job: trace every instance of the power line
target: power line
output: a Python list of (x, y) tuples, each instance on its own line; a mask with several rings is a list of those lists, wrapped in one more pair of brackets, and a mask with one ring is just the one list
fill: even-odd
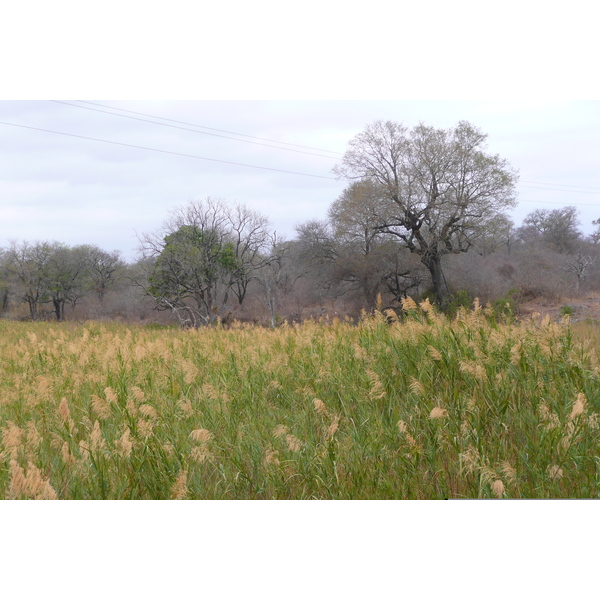
[(324, 179), (335, 180), (334, 177), (323, 176), (285, 170), (229, 161), (170, 151), (143, 146), (124, 143), (62, 132), (17, 124), (0, 121), (0, 124), (5, 125), (50, 133), (93, 141), (111, 144), (173, 155), (234, 165), (298, 175)]
[(548, 191), (552, 191), (564, 193), (570, 193), (568, 194), (574, 193), (585, 194), (600, 195), (600, 190), (595, 192), (591, 191), (575, 190), (565, 190), (553, 188), (545, 187), (532, 186), (528, 185), (517, 184), (518, 187), (522, 187), (532, 189), (536, 189)]
[[(202, 129), (206, 129), (243, 137), (280, 144), (322, 152), (337, 154), (340, 158), (344, 153), (311, 147), (265, 138), (224, 130), (214, 128), (176, 120), (145, 113), (118, 108), (88, 101), (78, 100), (77, 102), (83, 103), (137, 115), (159, 119), (173, 123), (177, 123), (181, 125), (186, 125)], [(265, 144), (257, 144), (284, 150), (300, 152), (302, 151), (278, 147)], [(224, 136), (216, 136), (243, 142), (254, 143), (258, 142), (248, 142), (248, 140), (241, 140)], [(90, 110), (98, 110), (71, 104), (69, 105)], [(107, 113), (116, 116), (131, 118), (126, 115), (121, 115), (114, 113)], [(326, 156), (317, 154), (314, 156), (322, 156), (326, 158), (339, 159), (336, 157)], [(61, 101), (52, 101), (57, 103), (68, 104), (67, 102)], [(204, 132), (196, 131), (198, 133), (203, 133), (207, 135), (215, 135)], [(166, 123), (156, 123), (156, 124), (168, 126)], [(107, 111), (97, 111), (101, 113)], [(313, 154), (307, 152), (305, 154)], [(181, 127), (179, 129), (186, 129)]]
[(518, 204), (525, 203), (532, 203), (549, 204), (553, 204), (567, 206), (565, 205), (580, 206), (594, 206), (600, 208), (599, 203), (591, 203), (559, 202), (555, 201), (537, 200), (518, 200)]
[[(228, 164), (245, 167), (297, 175), (332, 180), (337, 178), (266, 167), (211, 158), (137, 145), (96, 138), (41, 128), (0, 121), (0, 124), (27, 129), (93, 141), (128, 147), (178, 156)], [(520, 187), (550, 191), (599, 195), (600, 191), (598, 192), (579, 190), (562, 190), (554, 188), (525, 185), (519, 183), (517, 186)], [(565, 184), (545, 184), (542, 182), (534, 182), (544, 185), (554, 185), (564, 187), (579, 187), (594, 190), (598, 188), (583, 186), (573, 186)], [(553, 204), (566, 204), (562, 202), (522, 200), (520, 202), (546, 203)], [(582, 206), (594, 206), (595, 204), (572, 203), (575, 205)], [(67, 104), (66, 102), (54, 101), (58, 103)], [(284, 147), (279, 149), (287, 150)], [(71, 104), (70, 106), (79, 107)]]
[[(163, 120), (184, 125), (189, 125), (193, 127), (207, 129), (255, 139), (293, 146), (299, 148), (303, 148), (332, 153), (337, 154), (341, 157), (343, 153), (321, 149), (267, 139), (208, 127), (139, 112), (128, 110), (88, 101), (78, 100), (77, 102), (84, 103), (109, 109)], [(84, 109), (137, 120), (199, 133), (232, 140), (260, 145), (282, 150), (294, 151), (316, 156), (337, 160), (338, 158), (275, 146), (228, 137), (171, 125), (110, 112), (81, 106), (62, 101), (53, 101), (53, 102)], [(521, 180), (526, 184), (531, 183), (552, 187), (540, 187), (528, 185), (516, 184), (520, 187), (550, 191), (564, 191), (572, 193), (600, 194), (600, 188), (596, 187)], [(573, 188), (582, 188), (578, 190), (573, 189), (567, 190), (555, 189), (555, 187)], [(584, 191), (586, 190), (598, 190), (596, 191)]]
[[(567, 184), (563, 184), (544, 182), (531, 181), (521, 180), (525, 183), (532, 183), (536, 184), (556, 186), (563, 187), (573, 187), (600, 191), (600, 187), (583, 186)], [(570, 190), (565, 190), (568, 191)]]

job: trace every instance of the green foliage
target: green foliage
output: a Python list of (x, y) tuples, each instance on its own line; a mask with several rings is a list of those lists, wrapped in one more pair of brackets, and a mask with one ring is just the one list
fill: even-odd
[(564, 305), (560, 308), (560, 312), (561, 316), (569, 316), (573, 315), (574, 310), (571, 306), (567, 305)]
[(154, 296), (178, 297), (182, 294), (195, 294), (214, 285), (224, 273), (234, 271), (238, 266), (233, 244), (223, 242), (218, 232), (214, 230), (202, 231), (192, 225), (184, 225), (175, 232), (164, 237), (164, 247), (157, 259), (149, 279), (150, 286), (149, 291)]
[(455, 293), (451, 295), (448, 303), (445, 309), (445, 314), (447, 314), (450, 318), (454, 318), (460, 308), (466, 309), (468, 310), (472, 307), (474, 299), (466, 290), (460, 290)]
[(505, 296), (495, 300), (492, 304), (493, 315), (498, 318), (509, 319), (513, 318), (518, 313), (518, 290), (512, 288)]

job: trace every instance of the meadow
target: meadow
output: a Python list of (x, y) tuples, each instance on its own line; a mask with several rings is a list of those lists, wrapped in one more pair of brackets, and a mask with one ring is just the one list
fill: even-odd
[(342, 321), (285, 324), (273, 330), (243, 325), (192, 330), (91, 322), (85, 324), (0, 322), (0, 497), (7, 499), (431, 499), (458, 498), (595, 498), (600, 494), (600, 363), (595, 352), (600, 342), (592, 326), (572, 326), (540, 319), (498, 321), (489, 308), (461, 309), (453, 320), (437, 313), (427, 301), (418, 305), (408, 298), (401, 318), (391, 311), (365, 315), (359, 324)]

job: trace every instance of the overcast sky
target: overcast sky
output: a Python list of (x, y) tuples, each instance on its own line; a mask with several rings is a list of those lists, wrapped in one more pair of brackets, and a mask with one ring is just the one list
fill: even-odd
[(578, 206), (584, 232), (592, 232), (591, 221), (600, 217), (600, 96), (597, 73), (596, 20), (589, 1), (573, 0), (567, 10), (538, 10), (536, 2), (508, 0), (500, 8), (475, 1), (408, 3), (373, 0), (368, 4), (311, 0), (282, 12), (282, 4), (269, 0), (202, 4), (202, 10), (186, 0), (172, 0), (168, 10), (148, 2), (106, 0), (100, 4), (58, 0), (53, 3), (8, 3), (0, 27), (0, 51), (3, 58), (0, 82), (0, 248), (14, 240), (54, 240), (70, 244), (94, 243), (107, 250), (120, 249), (128, 260), (135, 258), (138, 234), (157, 230), (175, 207), (210, 196), (244, 204), (268, 216), (279, 236), (294, 237), (294, 226), (310, 219), (322, 219), (346, 185), (331, 173), (352, 138), (377, 119), (448, 128), (465, 119), (488, 133), (488, 151), (505, 158), (520, 172), (519, 205), (511, 214), (517, 224), (533, 209)]
[(95, 99), (91, 100), (4, 100), (0, 104), (0, 245), (6, 246), (10, 240), (56, 240), (72, 245), (92, 242), (107, 250), (119, 249), (128, 260), (134, 258), (138, 242), (135, 234), (157, 230), (173, 208), (209, 196), (241, 203), (267, 216), (279, 236), (294, 237), (294, 226), (307, 220), (326, 218), (327, 210), (346, 185), (332, 174), (350, 139), (375, 119), (394, 120), (410, 126), (420, 123), (446, 128), (466, 119), (488, 134), (488, 150), (505, 158), (521, 173), (518, 189), (519, 207), (510, 213), (518, 225), (529, 212), (541, 208), (553, 209), (573, 205), (579, 209), (583, 231), (592, 232), (591, 221), (600, 217), (600, 101), (478, 101), (434, 100), (346, 101), (342, 100), (306, 101), (159, 101)]

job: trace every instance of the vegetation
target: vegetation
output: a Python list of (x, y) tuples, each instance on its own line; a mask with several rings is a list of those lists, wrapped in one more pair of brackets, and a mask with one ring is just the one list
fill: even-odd
[(71, 247), (56, 241), (15, 242), (0, 250), (0, 316), (11, 319), (83, 321), (93, 319), (165, 324), (176, 323), (183, 327), (199, 327), (237, 320), (276, 327), (285, 320), (297, 322), (327, 314), (358, 318), (362, 310), (372, 311), (381, 295), (384, 307), (399, 310), (405, 298), (429, 299), (451, 316), (476, 297), (515, 315), (521, 302), (540, 299), (561, 305), (589, 292), (600, 291), (600, 219), (592, 222), (596, 230), (586, 237), (581, 230), (576, 207), (534, 210), (518, 228), (505, 213), (515, 202), (516, 173), (504, 159), (487, 152), (486, 135), (466, 121), (446, 130), (420, 125), (410, 129), (399, 123), (377, 121), (351, 140), (340, 164), (333, 171), (350, 181), (337, 200), (333, 200), (325, 219), (298, 223), (294, 240), (279, 238), (266, 217), (240, 204), (228, 205), (224, 200), (208, 197), (175, 209), (159, 230), (140, 235), (138, 260), (128, 264), (118, 254), (87, 245)]
[(409, 251), (417, 255), (430, 274), (437, 301), (444, 308), (448, 302), (450, 294), (443, 272), (442, 257), (448, 254), (466, 252), (485, 231), (487, 224), (503, 216), (502, 211), (516, 204), (514, 188), (517, 180), (517, 174), (504, 159), (486, 153), (485, 141), (487, 136), (467, 122), (461, 120), (455, 128), (447, 130), (433, 128), (420, 124), (411, 130), (399, 123), (378, 121), (367, 127), (351, 141), (340, 166), (333, 170), (340, 176), (354, 180), (361, 178), (376, 187), (379, 200), (371, 212), (375, 230), (398, 238)]
[(458, 309), (454, 321), (437, 313), (427, 300), (419, 305), (407, 298), (400, 319), (391, 311), (364, 316), (357, 326), (342, 321), (284, 324), (274, 330), (243, 325), (188, 330), (92, 323), (68, 324), (0, 322), (0, 423), (0, 496), (5, 498), (154, 499), (181, 498), (243, 499), (502, 498), (592, 498), (600, 494), (600, 421), (599, 388), (600, 364), (590, 339), (579, 343), (568, 325), (537, 320), (498, 322), (490, 308)]
[[(159, 231), (141, 235), (138, 260), (128, 264), (118, 254), (87, 245), (72, 247), (56, 242), (12, 242), (0, 256), (0, 498), (216, 498), (562, 498), (600, 495), (598, 327), (582, 323), (578, 296), (600, 290), (598, 265), (600, 228), (586, 238), (580, 229), (576, 209), (536, 210), (517, 228), (503, 211), (513, 205), (516, 173), (500, 158), (485, 152), (485, 135), (464, 121), (448, 131), (421, 125), (410, 131), (400, 124), (377, 122), (353, 139), (336, 173), (352, 181), (329, 209), (327, 219), (298, 224), (295, 240), (279, 239), (265, 217), (244, 207), (209, 198), (177, 208)], [(520, 306), (529, 301), (554, 303), (565, 322), (519, 318)]]

